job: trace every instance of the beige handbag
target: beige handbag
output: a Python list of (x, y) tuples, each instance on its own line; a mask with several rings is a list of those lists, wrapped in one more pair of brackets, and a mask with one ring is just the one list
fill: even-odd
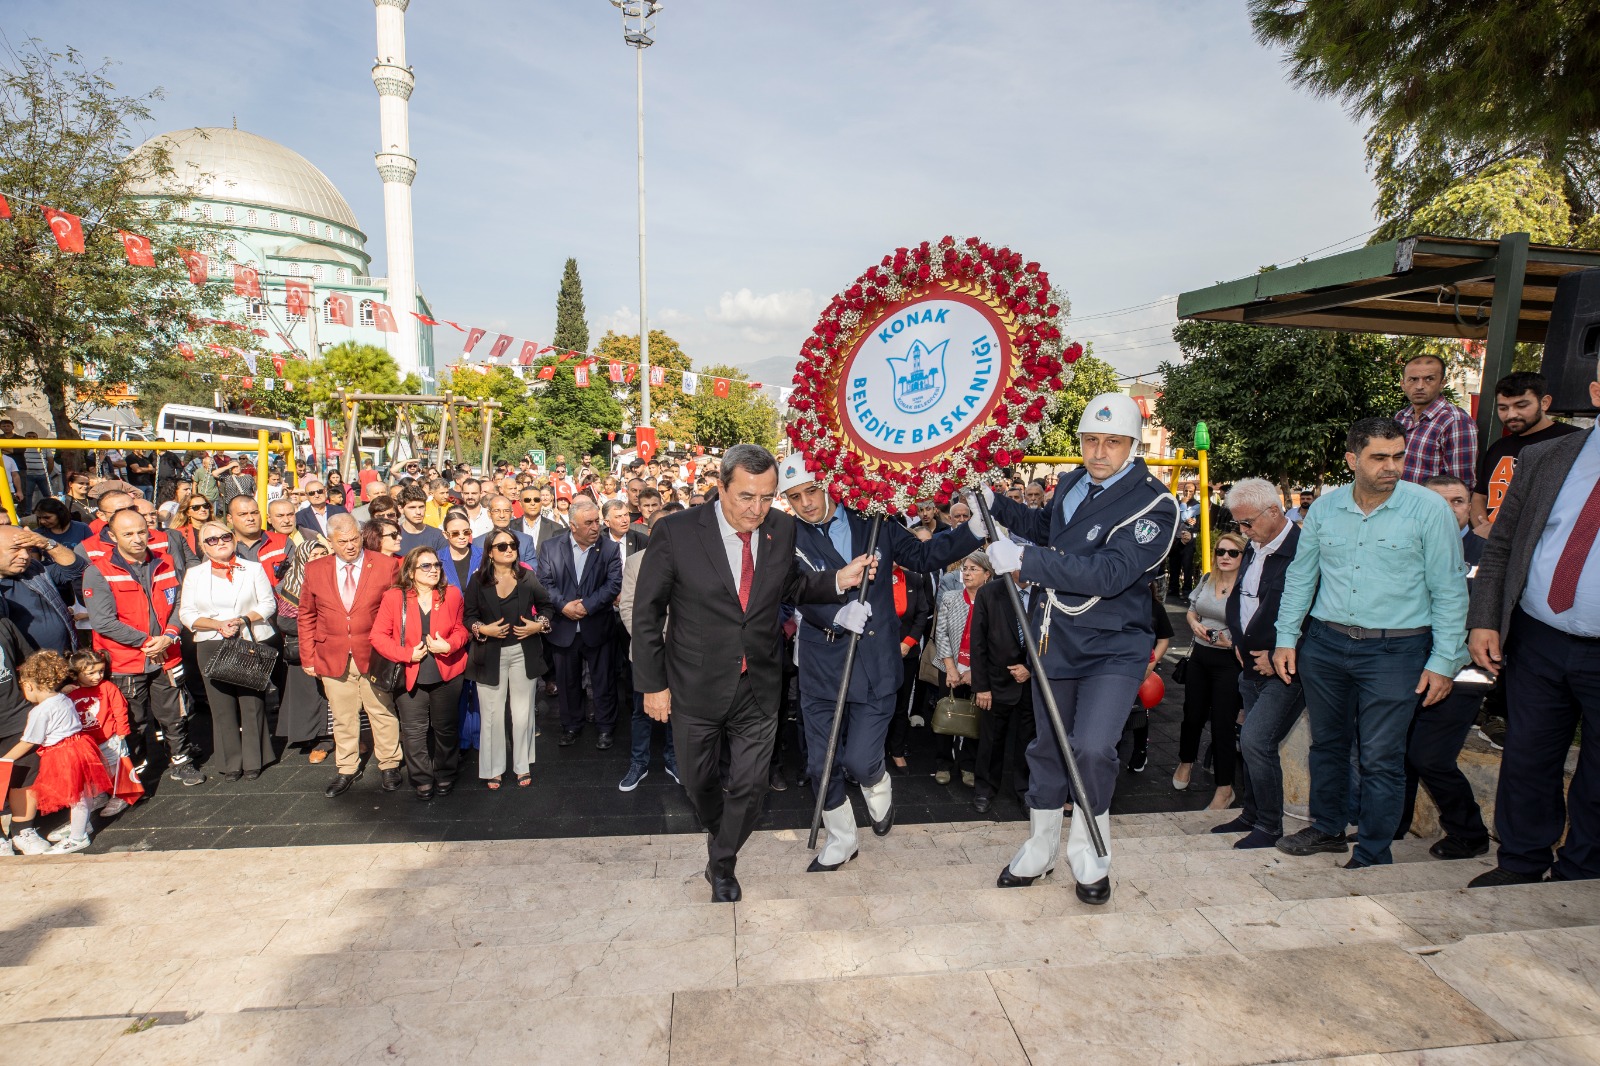
[(979, 710), (973, 698), (956, 698), (951, 688), (946, 696), (937, 701), (932, 719), (931, 728), (937, 734), (977, 739), (979, 735)]

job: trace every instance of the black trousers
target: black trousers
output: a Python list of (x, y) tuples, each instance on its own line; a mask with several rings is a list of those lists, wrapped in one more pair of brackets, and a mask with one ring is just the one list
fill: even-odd
[[(715, 876), (732, 876), (735, 870), (738, 852), (758, 822), (766, 789), (777, 723), (776, 715), (761, 710), (746, 674), (740, 678), (730, 705), (717, 714), (707, 714), (702, 707), (689, 712), (684, 694), (674, 693), (674, 709), (669, 721), (673, 731), (680, 779), (700, 821), (708, 834), (708, 862)], [(728, 753), (727, 792), (723, 792), (719, 763), (725, 744)]]
[(165, 739), (171, 761), (175, 763), (187, 760), (191, 756), (187, 733), (187, 725), (182, 688), (173, 685), (166, 670), (159, 670), (141, 674), (113, 674), (112, 679), (128, 702), (130, 718), (129, 748), (132, 759), (136, 765), (147, 760), (158, 722)]
[(1028, 746), (1035, 738), (1037, 729), (1033, 703), (1032, 684), (1023, 685), (1019, 702), (1008, 706), (993, 703), (990, 710), (980, 712), (979, 723), (980, 732), (975, 769), (975, 793), (979, 796), (995, 797), (1000, 791), (1009, 746), (1015, 744), (1014, 753), (1011, 759), (1014, 792), (1020, 800), (1025, 798), (1029, 785), (1029, 770), (1026, 755)]
[(1407, 739), (1405, 800), (1396, 838), (1408, 831), (1413, 817), (1418, 784), (1425, 786), (1439, 813), (1440, 825), (1446, 835), (1472, 844), (1488, 841), (1488, 833), (1471, 785), (1458, 766), (1458, 757), (1469, 730), (1475, 721), (1487, 689), (1483, 686), (1457, 684), (1445, 699), (1429, 707), (1418, 706)]
[(920, 660), (919, 649), (914, 649), (903, 658), (904, 674), (897, 696), (894, 714), (890, 722), (886, 742), (886, 755), (890, 757), (906, 758), (911, 714), (918, 695)]
[(1208, 722), (1211, 727), (1213, 751), (1213, 776), (1217, 787), (1232, 787), (1236, 756), (1238, 719), (1242, 703), (1238, 682), (1240, 666), (1233, 650), (1211, 648), (1196, 643), (1191, 651), (1185, 685), (1183, 718), (1180, 734), (1179, 759), (1180, 763), (1194, 763), (1198, 755), (1201, 736)]
[(1168, 593), (1187, 597), (1193, 587), (1195, 579), (1195, 540), (1185, 544), (1175, 538), (1166, 560), (1166, 566), (1168, 577)]
[(585, 721), (584, 710), (583, 667), (587, 663), (593, 694), (596, 728), (603, 733), (611, 733), (616, 727), (617, 711), (614, 658), (616, 645), (612, 640), (590, 648), (579, 638), (568, 648), (555, 647), (546, 642), (546, 649), (553, 653), (558, 689), (557, 699), (562, 729), (568, 732), (580, 732)]
[[(1540, 874), (1549, 869), (1557, 879), (1600, 879), (1600, 640), (1572, 637), (1517, 610), (1513, 615), (1506, 652), (1507, 729), (1497, 791), (1495, 827), (1499, 841), (1498, 864), (1517, 873)], [(1580, 722), (1583, 738), (1570, 790), (1563, 797), (1565, 760)], [(1567, 835), (1558, 852), (1553, 850), (1565, 827)]]
[[(934, 733), (933, 737), (936, 771), (974, 772), (978, 742), (969, 738)], [(940, 690), (936, 699), (948, 695), (964, 699), (972, 699), (972, 690), (970, 686), (963, 685)], [(929, 719), (931, 724), (932, 706), (930, 706)]]
[(459, 767), (459, 708), (463, 679), (458, 677), (448, 681), (418, 686), (396, 695), (395, 704), (405, 762), (413, 786), (420, 787), (454, 783)]
[(231, 774), (259, 771), (274, 758), (263, 692), (213, 680), (209, 675), (212, 662), (223, 646), (222, 640), (196, 641), (196, 654), (199, 671), (204, 680), (211, 717), (214, 747), (210, 765), (217, 772)]

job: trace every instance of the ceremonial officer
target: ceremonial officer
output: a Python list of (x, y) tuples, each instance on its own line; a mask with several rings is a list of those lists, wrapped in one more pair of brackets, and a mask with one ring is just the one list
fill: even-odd
[[(1084, 466), (1060, 480), (1047, 506), (1035, 510), (1000, 496), (989, 500), (995, 518), (1030, 544), (1023, 547), (1001, 535), (986, 550), (997, 575), (1014, 572), (1043, 590), (1031, 610), (1046, 676), (1033, 683), (1050, 686), (1083, 779), (1089, 811), (1076, 807), (1065, 848), (1081, 900), (1095, 905), (1110, 899), (1109, 809), (1119, 768), (1116, 747), (1155, 643), (1147, 584), (1169, 551), (1178, 521), (1177, 501), (1134, 454), (1141, 427), (1141, 414), (1131, 397), (1107, 392), (1089, 401), (1078, 427)], [(1041, 693), (1035, 692), (1037, 735), (1028, 748), (1030, 836), (997, 879), (1000, 887), (1024, 887), (1053, 869), (1060, 846), (1064, 804), (1073, 799), (1064, 761)], [(1092, 813), (1109, 850), (1104, 858), (1095, 853), (1086, 823)], [(982, 516), (977, 513), (970, 524), (981, 528)]]
[[(808, 867), (810, 872), (834, 871), (857, 854), (856, 817), (846, 797), (844, 771), (860, 785), (876, 835), (887, 835), (893, 823), (892, 782), (884, 764), (885, 742), (905, 672), (891, 571), (886, 567), (869, 586), (854, 667), (851, 673), (835, 773), (831, 774), (822, 818), (827, 834), (823, 848)], [(800, 701), (810, 780), (820, 783), (827, 757), (827, 746), (851, 633), (835, 605), (800, 605), (797, 639)], [(837, 504), (806, 467), (804, 456), (796, 451), (781, 462), (779, 487), (797, 518), (795, 552), (802, 566), (814, 571), (836, 571), (867, 550), (870, 520)], [(938, 571), (976, 549), (980, 541), (965, 525), (943, 531), (924, 543), (897, 522), (883, 521), (878, 544), (879, 558), (918, 572)]]

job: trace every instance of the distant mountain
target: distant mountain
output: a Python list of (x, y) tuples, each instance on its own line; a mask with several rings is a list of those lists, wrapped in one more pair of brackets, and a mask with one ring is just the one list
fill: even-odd
[(738, 364), (740, 369), (745, 371), (748, 380), (766, 385), (787, 387), (791, 385), (797, 363), (796, 357), (768, 357), (746, 364)]

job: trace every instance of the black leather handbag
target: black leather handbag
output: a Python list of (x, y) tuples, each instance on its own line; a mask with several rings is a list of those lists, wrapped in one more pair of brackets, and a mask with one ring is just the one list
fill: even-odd
[[(374, 648), (371, 652), (369, 668), (364, 676), (375, 690), (392, 694), (397, 694), (406, 690), (405, 670), (408, 663), (397, 662), (386, 657)], [(406, 604), (402, 599), (400, 642), (402, 647), (406, 647)]]
[(210, 680), (256, 691), (265, 691), (270, 685), (271, 675), (280, 654), (276, 649), (255, 640), (250, 624), (246, 622), (239, 634), (222, 640), (221, 647), (209, 664), (207, 675)]
[(979, 711), (973, 698), (957, 698), (952, 689), (936, 703), (931, 725), (932, 731), (937, 734), (977, 739), (979, 735)]

